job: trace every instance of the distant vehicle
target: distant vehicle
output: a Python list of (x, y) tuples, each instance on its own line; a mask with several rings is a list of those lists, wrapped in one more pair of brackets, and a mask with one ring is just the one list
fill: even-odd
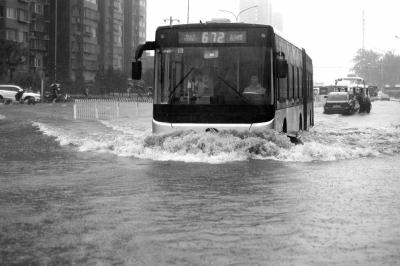
[(347, 92), (332, 92), (327, 95), (327, 100), (324, 106), (324, 113), (329, 114), (352, 114), (358, 111), (360, 107), (359, 103), (355, 96)]
[(390, 101), (390, 96), (384, 93), (381, 93), (379, 97), (380, 100), (383, 101)]
[(374, 97), (378, 96), (379, 90), (377, 86), (370, 85), (369, 87), (368, 85), (368, 89), (369, 91), (370, 97)]
[(39, 93), (29, 92), (26, 91), (20, 87), (16, 85), (0, 85), (0, 101), (13, 102), (17, 101), (22, 102), (33, 103), (40, 102), (41, 98), (40, 94)]
[(49, 90), (46, 90), (44, 93), (44, 102), (49, 103), (62, 102), (66, 102), (70, 100), (70, 98), (68, 94), (64, 93), (62, 93), (61, 86), (59, 83), (52, 83), (49, 88)]
[(359, 111), (360, 113), (365, 112), (370, 113), (370, 111), (372, 107), (371, 100), (368, 87), (366, 87), (364, 79), (360, 77), (353, 76), (349, 76), (344, 78), (340, 78), (335, 81), (335, 91), (340, 92), (347, 92), (355, 97), (358, 101), (360, 106)]
[(334, 88), (335, 87), (331, 85), (329, 86), (325, 86), (319, 87), (319, 95), (327, 95), (331, 92), (335, 91)]

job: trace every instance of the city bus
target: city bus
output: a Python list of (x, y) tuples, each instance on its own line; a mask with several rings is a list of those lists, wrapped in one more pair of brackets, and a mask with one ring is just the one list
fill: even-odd
[(179, 130), (213, 131), (228, 130), (247, 131), (273, 129), (279, 132), (290, 133), (308, 129), (314, 122), (313, 99), (313, 70), (312, 61), (304, 49), (299, 48), (276, 33), (272, 27), (268, 25), (237, 23), (202, 23), (166, 26), (157, 28), (155, 41), (140, 45), (135, 54), (135, 60), (132, 64), (132, 79), (140, 79), (142, 68), (140, 59), (144, 51), (154, 50), (154, 69), (153, 117), (152, 126), (154, 134)]

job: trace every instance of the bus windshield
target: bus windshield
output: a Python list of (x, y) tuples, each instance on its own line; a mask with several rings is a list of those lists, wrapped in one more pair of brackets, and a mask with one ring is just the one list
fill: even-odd
[(156, 75), (155, 104), (161, 104), (184, 105), (193, 105), (200, 104), (205, 105), (216, 104), (239, 105), (264, 105), (271, 102), (271, 69), (272, 61), (270, 48), (253, 46), (249, 47), (244, 46), (238, 47), (217, 46), (213, 47), (180, 47), (160, 49), (156, 49)]

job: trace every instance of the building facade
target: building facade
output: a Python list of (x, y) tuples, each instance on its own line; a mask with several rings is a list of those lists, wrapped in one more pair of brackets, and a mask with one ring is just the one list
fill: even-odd
[(146, 39), (146, 0), (0, 0), (0, 38), (20, 43), (30, 51), (25, 64), (21, 64), (18, 70), (22, 72), (33, 71), (47, 77), (49, 82), (61, 82), (71, 87), (82, 87), (93, 83), (100, 70), (106, 71), (110, 69), (124, 72), (130, 76), (132, 62), (136, 48), (140, 43), (144, 43)]
[(146, 41), (146, 28), (147, 6), (147, 0), (124, 0), (125, 7), (124, 20), (124, 58), (126, 59), (124, 62), (124, 70), (127, 74), (131, 72), (131, 63), (133, 60), (135, 51), (138, 45)]
[(25, 60), (15, 69), (11, 70), (17, 73), (25, 73), (27, 72), (36, 73), (43, 77), (48, 70), (48, 61), (49, 57), (48, 50), (50, 37), (49, 32), (49, 20), (50, 8), (48, 0), (21, 0), (17, 1), (13, 0), (2, 0), (0, 3), (0, 39), (15, 42), (25, 51), (24, 56)]
[[(276, 29), (279, 31), (283, 31), (283, 18), (281, 13), (273, 10), (273, 5), (271, 0), (239, 0), (239, 10), (244, 10), (250, 8), (249, 10), (243, 12), (239, 17), (242, 22), (258, 24), (272, 25)], [(253, 6), (257, 7), (251, 8)]]
[(78, 86), (82, 86), (93, 81), (98, 70), (99, 66), (99, 50), (98, 29), (100, 17), (99, 14), (99, 8), (96, 0), (56, 0), (51, 2), (51, 9), (58, 11), (53, 13), (51, 20), (50, 33), (51, 39), (49, 51), (51, 60), (50, 64), (50, 79), (67, 83), (73, 83)]
[(123, 63), (124, 53), (123, 44), (124, 5), (124, 0), (103, 0), (99, 2), (100, 17), (99, 32), (99, 42), (100, 46), (99, 63), (100, 69), (107, 70), (105, 69), (123, 70)]

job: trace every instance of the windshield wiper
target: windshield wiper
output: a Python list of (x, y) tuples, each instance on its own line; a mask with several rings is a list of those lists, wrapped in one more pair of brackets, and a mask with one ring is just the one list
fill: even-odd
[(237, 94), (244, 103), (249, 104), (251, 103), (241, 94), (232, 86), (224, 79), (218, 75), (217, 76), (218, 78), (233, 91)]
[(174, 95), (176, 90), (184, 81), (190, 74), (194, 69), (194, 67), (192, 67), (188, 72), (180, 81), (172, 90), (169, 95), (168, 100), (169, 98), (169, 103), (171, 103), (172, 99), (171, 97)]

